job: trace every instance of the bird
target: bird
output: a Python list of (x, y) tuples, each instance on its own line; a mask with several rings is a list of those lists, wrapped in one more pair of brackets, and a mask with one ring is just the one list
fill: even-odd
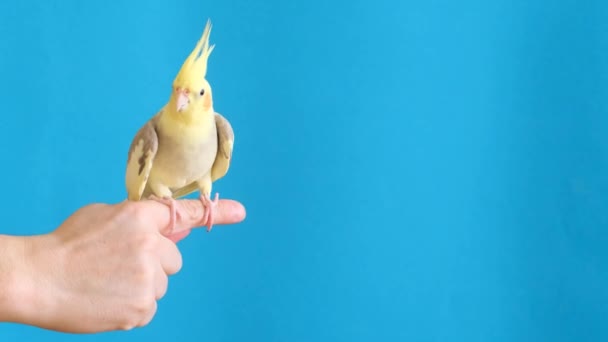
[(213, 183), (227, 174), (231, 164), (234, 142), (234, 132), (231, 124), (224, 116), (214, 110), (212, 88), (206, 76), (209, 57), (214, 49), (216, 44), (210, 45), (209, 40), (212, 26), (209, 18), (201, 37), (183, 63), (173, 81), (169, 99), (136, 133), (129, 147), (125, 175), (127, 197), (128, 201), (154, 200), (168, 206), (170, 210), (169, 232), (174, 230), (177, 220), (182, 216), (175, 200), (199, 190), (199, 198), (205, 209), (202, 225), (207, 225), (207, 232), (212, 231), (214, 214), (219, 200), (218, 192), (212, 201), (211, 196)]

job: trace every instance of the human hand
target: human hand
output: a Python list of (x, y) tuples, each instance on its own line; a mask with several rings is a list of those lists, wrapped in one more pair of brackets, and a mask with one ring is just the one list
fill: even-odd
[[(147, 325), (156, 313), (157, 301), (167, 292), (168, 276), (181, 270), (182, 262), (181, 255), (175, 243), (188, 235), (193, 227), (201, 226), (204, 210), (200, 200), (178, 200), (182, 213), (171, 236), (165, 236), (169, 221), (169, 209), (156, 201), (124, 202), (115, 205), (95, 204), (82, 208), (67, 219), (57, 230), (45, 235), (27, 237), (23, 249), (23, 265), (19, 265), (19, 279), (12, 288), (20, 294), (12, 297), (26, 300), (12, 304), (18, 306), (17, 321), (47, 329), (76, 333), (88, 333), (115, 330), (126, 330)], [(241, 222), (245, 216), (244, 206), (235, 201), (220, 199), (213, 224), (229, 224)]]

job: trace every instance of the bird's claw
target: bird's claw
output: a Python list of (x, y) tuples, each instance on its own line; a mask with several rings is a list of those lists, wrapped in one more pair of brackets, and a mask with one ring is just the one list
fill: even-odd
[(167, 235), (171, 235), (176, 227), (177, 220), (181, 218), (181, 216), (177, 208), (176, 200), (169, 196), (159, 197), (155, 195), (152, 195), (148, 198), (150, 199), (166, 205), (170, 208), (170, 221), (167, 230)]
[(203, 225), (207, 225), (207, 232), (210, 232), (212, 230), (214, 219), (214, 212), (217, 206), (219, 199), (219, 193), (216, 193), (215, 197), (213, 201), (211, 200), (209, 195), (205, 195), (201, 194), (199, 197), (205, 209), (203, 220)]

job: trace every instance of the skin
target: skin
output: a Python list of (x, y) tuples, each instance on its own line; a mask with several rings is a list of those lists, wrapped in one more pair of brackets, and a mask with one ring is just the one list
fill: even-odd
[[(127, 330), (147, 325), (153, 318), (157, 309), (157, 301), (163, 297), (167, 290), (169, 276), (178, 273), (182, 266), (182, 259), (176, 243), (187, 236), (193, 228), (200, 226), (206, 213), (201, 200), (176, 200), (182, 214), (176, 223), (175, 229), (168, 235), (170, 213), (167, 207), (159, 202), (150, 200), (137, 202), (127, 201), (117, 204), (93, 204), (78, 210), (53, 232), (35, 236), (0, 236), (0, 321), (25, 324), (51, 330), (73, 333), (92, 333), (119, 330)], [(223, 225), (241, 222), (245, 217), (245, 209), (239, 202), (224, 199), (219, 201), (213, 224)]]

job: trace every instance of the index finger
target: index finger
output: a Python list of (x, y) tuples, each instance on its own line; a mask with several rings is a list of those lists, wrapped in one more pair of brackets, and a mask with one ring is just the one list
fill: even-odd
[[(193, 228), (199, 227), (207, 222), (202, 222), (205, 212), (205, 208), (200, 200), (194, 199), (182, 199), (180, 200), (175, 200), (175, 207), (178, 214), (176, 218), (176, 224), (171, 234), (176, 234), (187, 231)], [(213, 225), (219, 225), (234, 224), (243, 221), (246, 215), (245, 207), (238, 201), (227, 199), (220, 199), (215, 207)], [(155, 224), (161, 229), (161, 233), (170, 225), (170, 213), (169, 206), (153, 200), (148, 201), (152, 209), (150, 212)]]

